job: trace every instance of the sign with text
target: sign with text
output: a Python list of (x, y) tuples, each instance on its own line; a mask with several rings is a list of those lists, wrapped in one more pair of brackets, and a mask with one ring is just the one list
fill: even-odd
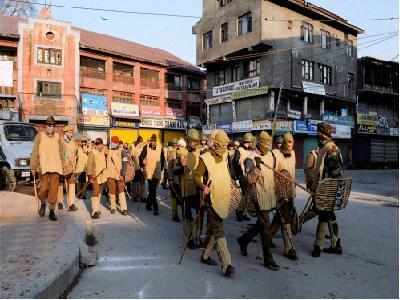
[(258, 77), (254, 77), (256, 78), (251, 78), (226, 84), (224, 85), (214, 87), (213, 90), (212, 94), (214, 97), (229, 94), (235, 91), (248, 89), (257, 88), (258, 88), (260, 83), (260, 78)]
[(313, 82), (304, 81), (302, 82), (303, 86), (303, 91), (307, 93), (320, 95), (324, 95), (326, 94), (324, 85)]
[(268, 92), (268, 87), (266, 86), (262, 86), (264, 87), (256, 88), (246, 89), (233, 92), (232, 95), (232, 99), (235, 100), (241, 99), (243, 98), (254, 97), (260, 95), (267, 94)]
[(232, 123), (232, 131), (235, 132), (244, 132), (251, 131), (253, 127), (253, 121), (251, 120), (246, 120), (242, 121), (237, 121)]
[(184, 115), (183, 109), (171, 108), (167, 106), (165, 108), (165, 112), (167, 116), (172, 117), (183, 117)]
[(13, 87), (13, 62), (11, 61), (0, 61), (0, 86), (5, 87)]
[(142, 123), (141, 121), (140, 127), (156, 128), (167, 129), (171, 129), (182, 130), (186, 129), (187, 124), (185, 120), (177, 119), (158, 119), (142, 118)]
[(112, 102), (111, 104), (111, 108), (112, 116), (130, 119), (135, 119), (139, 117), (139, 107), (137, 104), (133, 104), (116, 102)]
[(223, 103), (232, 102), (232, 96), (230, 95), (224, 95), (226, 96), (222, 96), (213, 98), (206, 99), (205, 102), (208, 105), (214, 105)]
[(90, 126), (109, 127), (110, 125), (110, 120), (108, 112), (107, 100), (106, 96), (102, 95), (97, 95), (85, 93), (81, 93), (82, 111), (82, 115), (80, 116), (80, 120), (81, 124)]
[(260, 120), (258, 121), (253, 121), (253, 130), (271, 130), (272, 128), (272, 122), (269, 120)]
[(160, 116), (161, 114), (161, 108), (158, 106), (149, 106), (141, 105), (140, 110), (142, 115), (156, 116)]

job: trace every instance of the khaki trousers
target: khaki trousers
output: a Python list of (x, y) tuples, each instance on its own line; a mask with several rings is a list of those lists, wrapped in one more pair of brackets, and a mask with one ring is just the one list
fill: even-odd
[(58, 203), (63, 203), (64, 201), (64, 184), (66, 184), (67, 200), (67, 205), (68, 207), (72, 206), (75, 202), (76, 181), (76, 177), (75, 174), (70, 173), (72, 174), (65, 175), (60, 177), (60, 182), (58, 190)]
[(100, 212), (100, 203), (101, 195), (103, 188), (103, 184), (99, 184), (97, 180), (93, 180), (95, 181), (92, 184), (92, 194), (91, 199), (92, 215), (92, 217), (95, 212)]
[(48, 202), (49, 204), (50, 209), (54, 209), (56, 203), (57, 203), (59, 180), (60, 175), (57, 173), (46, 173), (41, 175), (40, 176), (40, 183), (38, 189), (38, 198), (42, 201), (40, 202), (44, 203)]
[(108, 178), (107, 183), (109, 191), (111, 209), (116, 209), (116, 196), (118, 195), (120, 207), (122, 211), (127, 210), (127, 206), (125, 192), (124, 190), (125, 184), (123, 180), (118, 180), (110, 178)]

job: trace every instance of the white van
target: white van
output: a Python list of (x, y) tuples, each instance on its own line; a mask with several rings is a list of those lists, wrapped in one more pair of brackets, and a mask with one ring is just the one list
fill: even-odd
[(17, 183), (23, 181), (27, 182), (31, 180), (30, 159), (33, 147), (33, 142), (36, 135), (37, 131), (32, 124), (14, 121), (4, 121), (0, 120), (0, 189), (14, 190)]

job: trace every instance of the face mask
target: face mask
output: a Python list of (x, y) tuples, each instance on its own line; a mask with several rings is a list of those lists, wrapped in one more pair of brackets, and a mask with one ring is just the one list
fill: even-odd
[(53, 135), (55, 131), (55, 130), (54, 126), (47, 126), (46, 129), (47, 134), (49, 135)]
[(222, 157), (225, 153), (227, 150), (227, 148), (219, 145), (215, 145), (214, 143), (214, 151), (217, 156)]
[(119, 145), (120, 144), (115, 143), (111, 143), (110, 146), (111, 149), (117, 149)]
[(259, 149), (262, 154), (266, 154), (270, 149), (271, 151), (271, 145), (269, 144), (259, 144)]

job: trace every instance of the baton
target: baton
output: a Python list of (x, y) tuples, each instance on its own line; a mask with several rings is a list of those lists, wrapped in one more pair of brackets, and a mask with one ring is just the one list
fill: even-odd
[(34, 194), (35, 198), (37, 201), (37, 211), (39, 214), (40, 206), (40, 201), (38, 197), (37, 186), (36, 181), (36, 177), (34, 174), (33, 178), (34, 188)]

